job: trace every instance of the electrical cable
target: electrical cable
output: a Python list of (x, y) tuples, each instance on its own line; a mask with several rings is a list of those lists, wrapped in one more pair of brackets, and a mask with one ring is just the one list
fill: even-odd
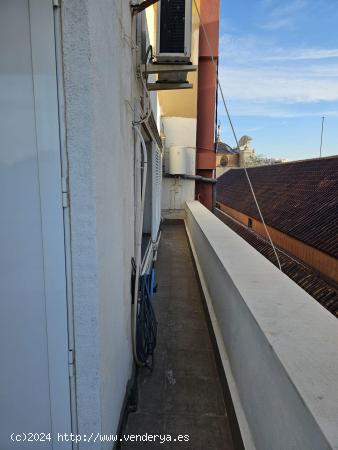
[(151, 100), (149, 94), (149, 93), (145, 84), (144, 81), (142, 74), (141, 75), (141, 79), (143, 86), (145, 92), (148, 100), (148, 110), (144, 118), (142, 118), (138, 121), (133, 122), (133, 125), (140, 125), (148, 121), (151, 115), (152, 111), (151, 104)]
[[(143, 167), (143, 172), (141, 192), (141, 205), (139, 211), (137, 211), (136, 236), (135, 269), (135, 280), (133, 297), (132, 320), (133, 346), (133, 351), (135, 360), (139, 365), (143, 365), (143, 362), (138, 358), (137, 351), (137, 310), (139, 298), (139, 286), (141, 263), (142, 232), (143, 228), (143, 216), (145, 196), (147, 173), (147, 154), (146, 145), (141, 132), (138, 126), (134, 124), (133, 127), (138, 136), (142, 153)], [(137, 141), (135, 145), (137, 146)]]
[(150, 286), (152, 281), (152, 274), (146, 274), (141, 277), (140, 297), (137, 306), (136, 339), (136, 349), (138, 360), (144, 365), (152, 370), (153, 366), (154, 351), (156, 346), (157, 334), (157, 321), (151, 299), (152, 295), (152, 287)]
[[(216, 81), (220, 91), (222, 100), (226, 113), (238, 150), (239, 148), (239, 143), (231, 117), (229, 110), (226, 103), (221, 83), (220, 82), (218, 72), (218, 66), (213, 55), (212, 47), (209, 38), (207, 31), (201, 17), (199, 9), (196, 0), (194, 2), (203, 32), (205, 36), (210, 53), (210, 56), (214, 66), (216, 75)], [(247, 168), (244, 160), (244, 169), (249, 186), (255, 203), (260, 216), (261, 220), (270, 243), (273, 249), (280, 271), (282, 271), (281, 263), (277, 252), (268, 229), (258, 202)]]
[[(149, 288), (149, 275), (145, 274), (141, 276), (142, 252), (143, 219), (145, 203), (145, 198), (147, 178), (147, 170), (148, 161), (146, 145), (139, 126), (148, 121), (152, 113), (151, 98), (141, 71), (139, 75), (143, 86), (144, 94), (148, 101), (148, 110), (146, 114), (137, 121), (133, 121), (133, 127), (139, 139), (142, 152), (143, 168), (141, 194), (141, 204), (139, 213), (138, 222), (136, 241), (136, 255), (133, 264), (132, 323), (132, 338), (134, 358), (136, 363), (141, 366), (145, 366), (152, 370), (154, 358), (154, 350), (156, 346), (157, 326), (156, 318), (151, 299), (153, 290)], [(152, 46), (149, 46), (146, 53), (146, 66), (149, 53), (151, 53), (151, 59), (153, 61)], [(146, 71), (146, 81), (148, 75)]]
[(157, 323), (154, 311), (152, 306), (150, 290), (148, 284), (145, 287), (144, 283), (148, 283), (149, 274), (141, 276), (143, 222), (147, 177), (148, 156), (145, 142), (141, 132), (138, 126), (134, 124), (133, 127), (139, 138), (140, 144), (142, 151), (143, 168), (141, 194), (141, 204), (138, 213), (138, 223), (136, 227), (136, 251), (135, 260), (132, 264), (134, 278), (132, 298), (133, 298), (132, 307), (132, 337), (134, 358), (137, 364), (142, 366), (146, 366), (152, 369), (153, 361), (153, 353), (156, 345)]
[[(142, 73), (140, 73), (140, 76), (144, 91), (146, 95), (148, 102), (148, 110), (144, 117), (139, 120), (140, 121), (134, 122), (132, 123), (135, 125), (140, 125), (148, 121), (150, 117), (152, 112), (151, 101), (150, 95), (143, 77)], [(147, 68), (147, 58), (150, 50), (151, 54), (151, 60), (153, 60), (153, 50), (151, 45), (150, 45), (147, 50), (145, 58), (146, 58), (145, 68), (146, 66)], [(146, 77), (145, 77), (147, 80), (148, 75), (146, 71)]]

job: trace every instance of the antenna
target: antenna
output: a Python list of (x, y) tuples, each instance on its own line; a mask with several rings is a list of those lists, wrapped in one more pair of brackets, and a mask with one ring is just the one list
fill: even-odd
[(320, 159), (322, 156), (322, 148), (323, 140), (324, 124), (325, 116), (323, 116), (322, 119), (321, 137), (320, 150)]

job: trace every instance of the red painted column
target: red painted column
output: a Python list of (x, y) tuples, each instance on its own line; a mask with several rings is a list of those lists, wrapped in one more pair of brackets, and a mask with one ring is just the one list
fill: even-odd
[[(197, 174), (207, 178), (213, 178), (216, 167), (216, 156), (214, 148), (215, 142), (215, 122), (216, 106), (217, 78), (212, 56), (218, 66), (219, 34), (220, 6), (220, 0), (201, 0), (200, 9), (201, 21), (204, 25), (209, 41), (210, 47), (207, 40), (201, 24), (200, 27), (199, 42), (198, 94), (197, 111), (197, 141), (196, 170)], [(196, 182), (196, 196), (207, 208), (212, 209), (212, 183)]]

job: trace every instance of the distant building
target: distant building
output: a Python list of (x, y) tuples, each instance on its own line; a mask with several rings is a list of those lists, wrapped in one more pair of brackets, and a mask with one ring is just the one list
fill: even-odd
[(255, 151), (253, 147), (252, 148), (252, 143), (253, 139), (249, 136), (245, 135), (240, 138), (240, 139), (238, 143), (240, 147), (236, 150), (239, 152), (239, 166), (242, 167), (249, 166), (253, 165), (253, 163), (256, 157)]
[(230, 169), (235, 167), (239, 167), (239, 155), (238, 151), (233, 149), (228, 145), (222, 142), (217, 142), (216, 159), (216, 177), (218, 177)]
[(220, 125), (218, 125), (218, 128), (216, 142), (216, 176), (217, 178), (229, 170), (230, 168), (239, 167), (239, 152), (235, 149), (234, 149), (229, 145), (221, 141)]
[(220, 140), (220, 134), (218, 133), (216, 149), (216, 177), (220, 176), (232, 168), (237, 168), (241, 167), (257, 165), (257, 159), (255, 151), (252, 145), (252, 138), (248, 136), (244, 135), (239, 141), (239, 148), (233, 148), (228, 145)]
[(245, 135), (240, 138), (238, 142), (238, 147), (234, 148), (221, 141), (220, 126), (219, 124), (216, 142), (216, 177), (219, 177), (232, 168), (254, 167), (259, 166), (279, 164), (288, 162), (288, 159), (278, 158), (278, 159), (269, 157), (264, 155), (257, 154), (252, 144), (253, 140), (251, 136)]
[[(250, 168), (248, 170), (263, 215), (274, 243), (279, 247), (314, 269), (326, 279), (338, 284), (338, 224), (337, 220), (338, 202), (338, 156), (332, 157), (307, 160)], [(231, 170), (219, 178), (217, 186), (217, 202), (220, 209), (233, 218), (247, 226), (260, 235), (266, 238), (266, 234), (246, 178), (244, 170)]]
[(239, 146), (235, 151), (237, 151), (239, 155), (239, 167), (253, 167), (258, 166), (279, 164), (284, 163), (289, 161), (287, 159), (279, 158), (274, 158), (260, 154), (257, 154), (255, 150), (252, 145), (253, 140), (251, 136), (243, 135), (238, 142)]
[(238, 148), (233, 148), (227, 144), (221, 141), (220, 128), (219, 124), (216, 143), (216, 176), (217, 178), (232, 168), (248, 167), (256, 165), (260, 165), (263, 163), (257, 157), (252, 144), (253, 139), (249, 136), (245, 135), (241, 137), (238, 143), (239, 144)]

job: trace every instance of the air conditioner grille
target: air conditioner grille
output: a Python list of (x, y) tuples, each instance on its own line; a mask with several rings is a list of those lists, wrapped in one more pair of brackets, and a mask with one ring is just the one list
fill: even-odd
[(161, 25), (160, 48), (160, 53), (167, 53), (184, 54), (185, 50), (184, 46), (185, 38), (185, 0), (161, 0)]

